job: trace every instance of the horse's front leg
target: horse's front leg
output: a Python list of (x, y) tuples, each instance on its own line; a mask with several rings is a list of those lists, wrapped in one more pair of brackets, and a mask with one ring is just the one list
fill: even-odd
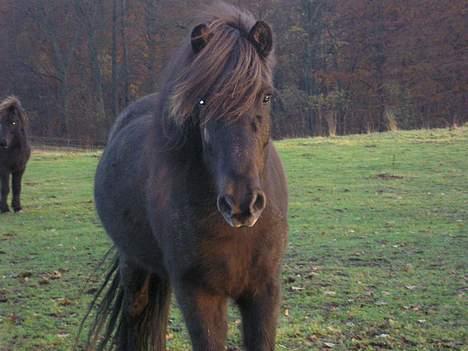
[(273, 281), (264, 288), (266, 289), (242, 296), (237, 302), (241, 312), (244, 344), (247, 351), (273, 351), (275, 348), (276, 328), (280, 305), (280, 285), (277, 281)]
[(7, 198), (10, 191), (9, 182), (9, 174), (10, 173), (6, 172), (0, 175), (0, 186), (1, 190), (0, 191), (0, 212), (2, 213), (9, 212), (9, 208), (7, 202)]
[(227, 298), (223, 296), (214, 295), (203, 289), (190, 285), (180, 284), (175, 290), (177, 301), (182, 311), (191, 339), (193, 351), (225, 351), (225, 342), (227, 331)]
[(12, 196), (13, 194), (12, 203), (13, 211), (18, 212), (22, 210), (20, 198), (21, 192), (22, 182), (22, 178), (24, 171), (18, 171), (20, 172), (16, 172), (12, 173)]

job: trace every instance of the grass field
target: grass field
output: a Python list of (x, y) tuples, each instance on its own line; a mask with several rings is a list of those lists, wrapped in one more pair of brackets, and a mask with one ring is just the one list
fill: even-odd
[[(290, 193), (290, 240), (283, 273), (284, 295), (276, 350), (468, 350), (467, 330), (468, 252), (468, 128), (461, 129), (402, 132), (344, 137), (287, 140), (276, 143), (288, 173)], [(70, 350), (81, 318), (91, 297), (97, 278), (88, 279), (110, 244), (95, 216), (92, 198), (93, 175), (100, 153), (80, 152), (38, 152), (34, 153), (24, 181), (23, 213), (0, 215), (0, 350)], [(189, 350), (187, 336), (177, 308), (172, 308), (168, 348), (172, 351)], [(231, 316), (229, 346), (239, 345), (238, 316), (233, 310)]]

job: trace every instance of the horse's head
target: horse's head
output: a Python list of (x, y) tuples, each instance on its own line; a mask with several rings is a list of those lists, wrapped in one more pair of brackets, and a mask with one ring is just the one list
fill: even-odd
[(19, 135), (23, 132), (24, 128), (24, 117), (22, 108), (20, 103), (18, 99), (14, 97), (9, 97), (0, 104), (0, 149), (8, 149), (14, 141), (15, 137)]
[(266, 93), (251, 112), (247, 113), (238, 120), (228, 123), (221, 120), (210, 120), (201, 126), (201, 134), (204, 160), (213, 177), (217, 192), (217, 208), (228, 224), (234, 227), (251, 226), (255, 225), (266, 205), (267, 199), (262, 187), (262, 176), (267, 155), (267, 146), (269, 142), (270, 126), (268, 106), (271, 94)]
[[(194, 120), (199, 129), (204, 162), (212, 177), (217, 193), (217, 209), (231, 227), (250, 227), (254, 226), (265, 208), (268, 200), (262, 186), (262, 176), (267, 158), (268, 146), (270, 142), (270, 104), (272, 96), (272, 31), (266, 22), (233, 16), (232, 22), (222, 19), (215, 19), (208, 23), (199, 25), (194, 28), (191, 35), (192, 61), (187, 69), (183, 71), (176, 85), (172, 99), (172, 115), (178, 118)], [(192, 102), (188, 106), (182, 102)]]

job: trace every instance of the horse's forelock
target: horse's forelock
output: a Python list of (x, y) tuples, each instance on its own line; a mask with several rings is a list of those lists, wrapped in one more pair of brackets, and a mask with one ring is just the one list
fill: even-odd
[(266, 86), (272, 86), (272, 71), (273, 59), (269, 57), (264, 59), (259, 56), (254, 46), (247, 40), (248, 32), (255, 21), (250, 14), (240, 12), (233, 7), (227, 6), (227, 10), (232, 10), (229, 15), (212, 18), (208, 26), (211, 36), (210, 40), (200, 53), (191, 57), (188, 64), (180, 73), (175, 80), (170, 99), (170, 115), (178, 124), (182, 124), (190, 118), (197, 103), (202, 98), (206, 99), (206, 108), (208, 112), (205, 116), (205, 121), (216, 118), (231, 120), (237, 119), (244, 115), (253, 108)]
[(17, 114), (18, 117), (20, 121), (23, 125), (26, 123), (26, 118), (25, 113), (21, 104), (21, 103), (17, 97), (13, 96), (10, 96), (6, 98), (1, 102), (0, 103), (0, 117), (5, 116), (11, 111), (14, 110)]

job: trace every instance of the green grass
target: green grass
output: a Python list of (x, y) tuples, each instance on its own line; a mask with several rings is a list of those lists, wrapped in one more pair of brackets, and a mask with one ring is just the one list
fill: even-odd
[[(403, 132), (342, 137), (287, 140), (276, 143), (288, 172), (290, 195), (290, 240), (283, 271), (284, 295), (276, 350), (468, 350), (467, 275), (468, 257), (468, 131), (466, 127), (461, 129)], [(24, 213), (0, 215), (0, 346), (0, 350), (70, 350), (80, 320), (91, 297), (89, 291), (98, 279), (87, 280), (110, 244), (95, 216), (92, 200), (92, 181), (99, 153), (35, 152), (24, 181)], [(187, 336), (178, 310), (174, 307), (171, 317), (169, 349), (173, 351), (189, 350)], [(238, 315), (232, 311), (229, 345), (238, 345)]]

